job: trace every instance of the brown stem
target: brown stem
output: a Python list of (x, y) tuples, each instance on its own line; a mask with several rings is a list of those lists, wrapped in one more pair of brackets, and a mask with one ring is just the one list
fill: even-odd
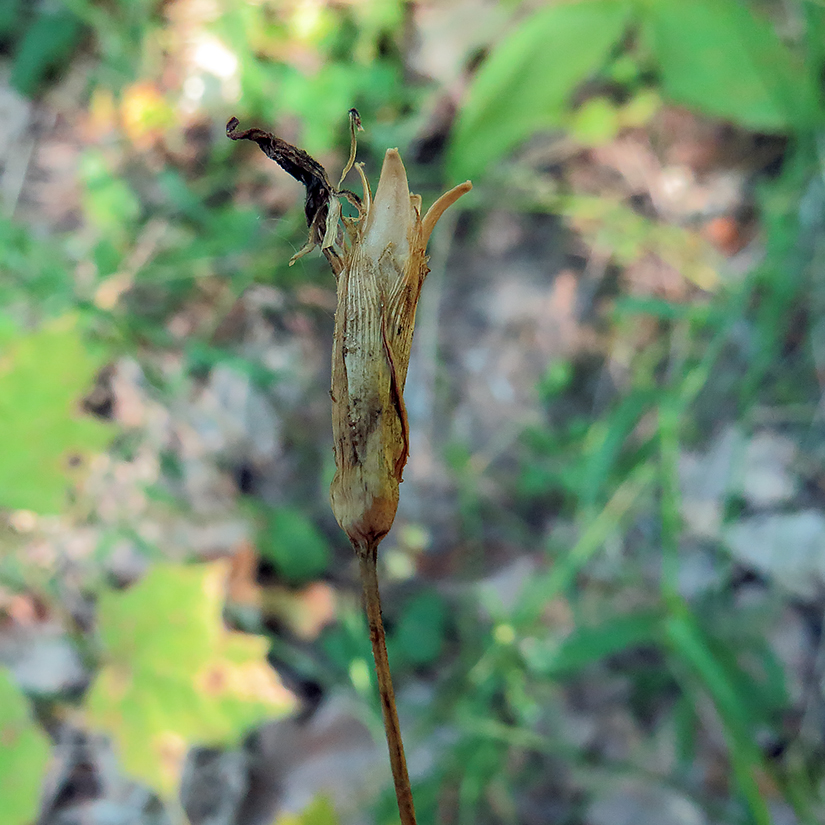
[(400, 817), (402, 825), (416, 825), (413, 799), (404, 751), (387, 653), (376, 567), (376, 546), (359, 550), (360, 571), (381, 702), (386, 736)]

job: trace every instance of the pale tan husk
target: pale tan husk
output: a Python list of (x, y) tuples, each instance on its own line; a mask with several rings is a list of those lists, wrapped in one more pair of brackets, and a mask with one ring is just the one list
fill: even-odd
[(336, 473), (331, 486), (332, 510), (358, 553), (372, 552), (391, 527), (397, 510), (400, 484), (409, 449), (408, 423), (403, 393), (408, 369), (417, 303), (427, 271), (426, 245), (431, 232), (444, 210), (472, 188), (468, 181), (443, 194), (422, 219), (420, 195), (410, 195), (405, 168), (397, 151), (391, 148), (386, 154), (378, 187), (373, 200), (365, 183), (365, 196), (360, 216), (351, 228), (351, 246), (344, 252), (342, 269), (338, 277), (338, 295), (332, 361), (332, 417)]

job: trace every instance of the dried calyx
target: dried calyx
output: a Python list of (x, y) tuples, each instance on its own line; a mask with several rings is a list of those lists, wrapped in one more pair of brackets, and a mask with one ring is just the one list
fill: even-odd
[[(350, 113), (351, 152), (337, 188), (332, 185), (324, 168), (304, 151), (259, 128), (238, 132), (236, 117), (226, 125), (229, 138), (253, 140), (288, 173), (305, 185), (309, 240), (290, 263), (319, 245), (337, 278), (338, 290), (332, 372), (333, 429), (336, 471), (331, 490), (332, 507), (337, 520), (361, 557), (372, 555), (392, 524), (398, 504), (398, 489), (409, 448), (407, 416), (403, 396), (418, 300), (427, 269), (426, 244), (442, 212), (473, 187), (468, 180), (442, 195), (422, 218), (420, 195), (410, 194), (405, 168), (396, 149), (387, 150), (374, 198), (360, 162), (355, 164), (356, 132), (362, 127), (356, 109)], [(339, 187), (353, 165), (361, 178), (363, 197)], [(350, 202), (358, 211), (354, 218), (342, 217), (341, 198)]]

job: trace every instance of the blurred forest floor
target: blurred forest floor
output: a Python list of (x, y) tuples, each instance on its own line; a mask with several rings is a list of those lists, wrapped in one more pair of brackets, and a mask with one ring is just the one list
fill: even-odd
[[(815, 140), (792, 124), (765, 128), (685, 104), (661, 82), (634, 35), (625, 35), (570, 94), (563, 122), (538, 129), (474, 173), (475, 193), (445, 218), (432, 242), (407, 388), (412, 447), (395, 528), (379, 550), (389, 641), (421, 822), (613, 825), (822, 822), (825, 715), (825, 425), (822, 417), (825, 194)], [(84, 717), (84, 699), (103, 665), (97, 605), (169, 562), (230, 560), (224, 619), (229, 627), (264, 635), (287, 711), (225, 748), (191, 735), (172, 770), (191, 825), (393, 822), (389, 778), (353, 556), (328, 507), (332, 462), (328, 390), (335, 284), (319, 254), (286, 264), (303, 242), (302, 188), (253, 147), (227, 142), (224, 125), (232, 114), (305, 147), (337, 178), (348, 148), (346, 109), (358, 106), (366, 129), (358, 151), (374, 188), (384, 148), (397, 145), (425, 206), (466, 167), (449, 155), (478, 71), (498, 41), (552, 4), (436, 3), (209, 3), (175, 0), (165, 3), (65, 4), (85, 28), (28, 77), (20, 67), (29, 18), (23, 13), (5, 34), (0, 70), (0, 346), (68, 316), (77, 320), (93, 355), (76, 357), (92, 375), (75, 410), (105, 424), (109, 448), (62, 454), (73, 486), (56, 507), (11, 496), (0, 474), (0, 661), (29, 700), (52, 746), (35, 820), (41, 825), (147, 825), (174, 822), (176, 808), (148, 778), (137, 781), (108, 735)], [(55, 377), (82, 368), (54, 354)], [(526, 85), (552, 82), (525, 74)]]

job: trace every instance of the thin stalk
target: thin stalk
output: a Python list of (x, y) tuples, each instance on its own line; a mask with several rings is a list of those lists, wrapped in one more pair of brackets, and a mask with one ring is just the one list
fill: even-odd
[(401, 734), (387, 652), (376, 566), (376, 546), (358, 551), (362, 585), (378, 684), (387, 743), (399, 812), (402, 825), (416, 825), (416, 821), (412, 794)]

